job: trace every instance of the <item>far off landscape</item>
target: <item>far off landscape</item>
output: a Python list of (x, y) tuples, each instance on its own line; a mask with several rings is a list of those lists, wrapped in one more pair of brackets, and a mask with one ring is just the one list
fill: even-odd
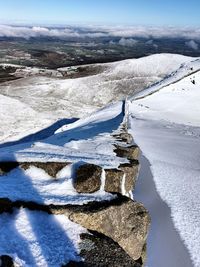
[(162, 1), (158, 0), (100, 0), (44, 0), (0, 0), (0, 267), (200, 267), (200, 19), (199, 14), (200, 2), (196, 0), (185, 1), (177, 0)]

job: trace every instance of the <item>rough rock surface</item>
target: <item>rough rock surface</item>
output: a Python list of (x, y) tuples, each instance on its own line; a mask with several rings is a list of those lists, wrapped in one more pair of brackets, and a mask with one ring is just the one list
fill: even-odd
[(56, 177), (57, 173), (62, 169), (71, 163), (63, 162), (0, 162), (0, 175), (3, 175), (18, 167), (19, 167), (25, 170), (29, 169), (32, 166), (42, 169), (48, 174), (53, 177)]
[(105, 182), (104, 190), (107, 192), (114, 193), (122, 193), (122, 184), (124, 173), (122, 170), (116, 169), (106, 169), (105, 172), (106, 177)]
[(56, 178), (57, 173), (65, 167), (69, 165), (71, 163), (63, 162), (23, 162), (25, 163), (20, 163), (20, 167), (25, 170), (31, 167), (32, 166), (42, 169), (48, 174), (52, 177)]
[(80, 256), (85, 260), (82, 262), (71, 262), (66, 265), (68, 267), (105, 267), (141, 267), (143, 262), (141, 257), (138, 261), (135, 261), (115, 242), (111, 239), (101, 234), (95, 233), (94, 232), (90, 234), (85, 233), (81, 235), (80, 251), (81, 249)]
[(101, 201), (101, 203), (88, 207), (83, 207), (79, 210), (68, 212), (67, 216), (73, 221), (77, 223), (90, 230), (95, 231), (111, 238), (121, 246), (127, 253), (132, 259), (137, 260), (141, 257), (142, 251), (146, 241), (148, 228), (150, 223), (150, 218), (147, 211), (142, 204), (133, 201), (125, 197), (119, 197), (111, 201), (105, 201), (104, 206)]
[(83, 164), (85, 165), (81, 165), (76, 171), (75, 179), (74, 182), (74, 186), (77, 192), (80, 193), (91, 193), (95, 192), (99, 190), (101, 186), (101, 182), (102, 168), (99, 166), (92, 164)]
[(105, 172), (106, 176), (104, 190), (107, 192), (114, 193), (118, 193), (128, 195), (134, 190), (136, 181), (137, 179), (139, 168), (139, 163), (137, 160), (133, 160), (129, 163), (119, 164), (119, 169), (105, 169)]
[(139, 154), (140, 152), (138, 146), (134, 145), (128, 146), (123, 146), (115, 145), (116, 149), (115, 147), (114, 151), (118, 157), (122, 158), (126, 158), (130, 160), (135, 160), (139, 158)]
[[(142, 204), (136, 202), (122, 195), (131, 197), (136, 181), (139, 168), (139, 164), (138, 160), (139, 154), (139, 148), (134, 145), (126, 145), (132, 144), (133, 140), (132, 136), (127, 131), (128, 127), (126, 113), (126, 106), (124, 101), (123, 110), (124, 119), (119, 129), (112, 134), (115, 139), (115, 152), (118, 157), (126, 158), (129, 163), (120, 164), (117, 169), (105, 169), (105, 182), (104, 191), (115, 194), (112, 200), (103, 200), (98, 202), (94, 202), (91, 196), (91, 202), (81, 205), (68, 204), (64, 205), (54, 205), (54, 203), (48, 205), (31, 202), (21, 201), (23, 200), (12, 201), (7, 198), (0, 199), (0, 214), (4, 212), (11, 212), (15, 209), (22, 207), (32, 210), (37, 210), (45, 212), (49, 214), (64, 214), (72, 221), (79, 224), (90, 231), (91, 234), (87, 233), (81, 234), (80, 251), (80, 255), (84, 260), (81, 262), (69, 262), (66, 266), (71, 267), (75, 266), (94, 267), (143, 267), (146, 255), (146, 241), (150, 218), (148, 213)], [(98, 191), (101, 187), (104, 173), (101, 167), (90, 163), (86, 163), (76, 168), (74, 166), (75, 176), (72, 176), (74, 187), (78, 193), (92, 193)], [(20, 168), (26, 170), (33, 166), (42, 169), (52, 177), (56, 178), (59, 171), (71, 163), (55, 162), (0, 162), (0, 175), (7, 173), (16, 168)], [(13, 260), (8, 256), (0, 256), (0, 266), (13, 266)]]
[(139, 155), (139, 150), (138, 146), (134, 145), (129, 146), (125, 147), (117, 145), (115, 145), (116, 149), (114, 151), (118, 157), (121, 157), (126, 158), (130, 160), (134, 160), (138, 159)]
[(120, 171), (121, 169), (125, 175), (124, 188), (125, 193), (128, 194), (134, 190), (135, 189), (135, 185), (137, 180), (139, 168), (139, 162), (137, 160), (129, 163), (120, 164), (119, 167)]
[(119, 141), (124, 142), (128, 144), (131, 144), (133, 142), (133, 138), (132, 135), (127, 132), (122, 132), (116, 135), (112, 135)]

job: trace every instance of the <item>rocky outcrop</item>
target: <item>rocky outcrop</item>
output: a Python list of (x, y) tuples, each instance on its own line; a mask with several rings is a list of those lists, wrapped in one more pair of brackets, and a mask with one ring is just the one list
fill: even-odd
[[(139, 170), (139, 164), (138, 160), (139, 154), (139, 148), (135, 145), (131, 145), (133, 141), (132, 137), (127, 131), (128, 126), (126, 106), (124, 103), (123, 108), (124, 119), (118, 131), (113, 134), (114, 139), (114, 151), (117, 157), (125, 158), (121, 164), (115, 168), (109, 169), (104, 169), (100, 166), (88, 163), (81, 164), (77, 163), (72, 166), (72, 171), (73, 185), (77, 193), (83, 194), (87, 194), (88, 200), (87, 204), (79, 205), (72, 204), (60, 205), (56, 205), (52, 204), (48, 205), (31, 202), (27, 202), (20, 199), (14, 202), (6, 198), (0, 199), (0, 213), (5, 212), (12, 212), (14, 209), (23, 207), (32, 210), (39, 210), (51, 214), (63, 214), (72, 221), (86, 228), (89, 232), (82, 234), (79, 250), (79, 255), (83, 258), (83, 262), (70, 262), (64, 266), (105, 267), (143, 267), (146, 255), (146, 241), (150, 220), (148, 212), (142, 204), (132, 200), (132, 191), (134, 190)], [(52, 177), (56, 178), (59, 171), (71, 163), (55, 162), (5, 162), (0, 164), (0, 175), (10, 172), (13, 168), (19, 168), (26, 170), (33, 166), (42, 169)], [(94, 201), (95, 197), (91, 194), (100, 190), (100, 195), (104, 196), (103, 191), (114, 194), (109, 196), (111, 200)], [(3, 265), (8, 259), (11, 264), (13, 259), (5, 258), (0, 258)], [(75, 193), (75, 198), (81, 196)]]
[(129, 144), (131, 144), (133, 142), (133, 138), (132, 135), (127, 132), (121, 132), (117, 134), (114, 134), (113, 137), (115, 137), (116, 140), (122, 142)]
[(105, 172), (105, 176), (106, 176), (104, 189), (106, 192), (115, 193), (123, 193), (122, 190), (122, 185), (124, 177), (124, 172), (122, 170), (116, 169), (106, 169)]
[(125, 192), (125, 195), (129, 194), (135, 189), (135, 185), (137, 180), (139, 169), (139, 163), (136, 159), (135, 161), (132, 161), (129, 163), (120, 164), (119, 167), (120, 171), (121, 169), (125, 175), (124, 179), (123, 188), (123, 192)]
[(101, 186), (101, 182), (102, 168), (99, 166), (92, 164), (83, 164), (85, 165), (81, 165), (76, 171), (74, 183), (74, 186), (77, 192), (80, 193), (91, 193), (95, 192), (99, 190)]
[[(136, 160), (134, 160), (129, 163), (120, 164), (118, 168), (110, 169), (105, 169), (105, 184), (103, 189), (107, 192), (112, 193), (119, 193), (123, 195), (132, 195), (129, 193), (134, 190), (139, 168), (139, 162)], [(78, 193), (93, 193), (98, 191), (101, 187), (102, 179), (101, 179), (103, 171), (101, 167), (93, 164), (84, 164), (77, 169), (74, 180), (74, 187)]]
[(142, 204), (133, 201), (128, 198), (124, 197), (119, 197), (113, 200), (102, 203), (100, 203), (97, 205), (93, 204), (89, 206), (87, 205), (77, 210), (67, 211), (66, 214), (70, 220), (77, 223), (90, 230), (95, 231), (109, 237), (120, 245), (132, 259), (137, 260), (140, 258), (146, 241), (148, 229), (150, 222), (150, 218), (147, 211)]
[(85, 233), (81, 235), (80, 250), (80, 256), (84, 258), (84, 261), (80, 262), (70, 262), (65, 266), (68, 267), (123, 267), (141, 267), (143, 262), (141, 258), (135, 261), (129, 256), (126, 253), (119, 245), (110, 238), (104, 235), (94, 232), (89, 233), (91, 234)]
[(139, 150), (138, 146), (134, 145), (129, 146), (125, 146), (115, 145), (116, 149), (115, 147), (114, 151), (118, 157), (126, 158), (130, 160), (134, 160), (138, 159), (139, 155)]
[(56, 178), (57, 173), (62, 170), (62, 169), (72, 163), (62, 162), (22, 162), (24, 163), (20, 163), (20, 167), (25, 170), (33, 166), (34, 167), (36, 167), (42, 169), (48, 174), (52, 177)]
[[(118, 251), (122, 248), (123, 250), (120, 257), (124, 258), (124, 262), (127, 262), (127, 266), (140, 266), (144, 263), (143, 259), (145, 258), (145, 247), (147, 234), (150, 221), (148, 213), (142, 204), (136, 202), (129, 199), (129, 198), (118, 195), (111, 201), (92, 202), (82, 205), (63, 205), (59, 206), (49, 205), (41, 205), (30, 202), (19, 202), (21, 201), (12, 202), (8, 199), (0, 199), (0, 205), (5, 208), (0, 212), (12, 212), (13, 208), (25, 207), (32, 210), (40, 210), (52, 214), (64, 214), (71, 220), (90, 230), (103, 234), (105, 238), (98, 239), (98, 246), (95, 245), (92, 252), (88, 250), (85, 255), (82, 251), (84, 247), (80, 247), (83, 254), (80, 254), (91, 261), (96, 257), (93, 253), (98, 251), (100, 248), (100, 242), (105, 243), (104, 249), (106, 248), (106, 244), (103, 240), (107, 237), (110, 238)], [(108, 266), (119, 266), (117, 265), (112, 265), (114, 258), (113, 250), (109, 249), (105, 253), (108, 257), (104, 260), (108, 262)], [(96, 260), (100, 259), (98, 254)], [(103, 258), (103, 250), (100, 250), (102, 254)], [(82, 265), (86, 267), (91, 265)], [(108, 241), (109, 246), (112, 244)]]
[(56, 178), (57, 173), (65, 167), (69, 165), (71, 163), (63, 162), (0, 162), (0, 175), (3, 175), (10, 172), (11, 171), (16, 168), (19, 167), (24, 170), (26, 170), (30, 168), (31, 167), (36, 167), (42, 169), (48, 174), (52, 177)]
[(115, 193), (119, 193), (123, 195), (129, 196), (133, 195), (131, 193), (134, 189), (138, 174), (139, 168), (139, 161), (135, 160), (129, 163), (120, 164), (118, 168), (119, 169), (105, 169), (105, 184), (104, 189), (106, 192)]

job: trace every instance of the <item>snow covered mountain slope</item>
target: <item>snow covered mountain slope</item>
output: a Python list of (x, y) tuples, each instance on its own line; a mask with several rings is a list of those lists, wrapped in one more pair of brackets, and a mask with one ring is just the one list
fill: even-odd
[[(0, 101), (4, 102), (4, 106), (10, 107), (10, 111), (6, 112), (12, 119), (5, 120), (5, 113), (0, 112), (1, 128), (0, 142), (11, 141), (16, 140), (28, 134), (26, 133), (33, 133), (54, 123), (58, 120), (65, 118), (77, 117), (81, 117), (90, 113), (112, 101), (123, 99), (128, 95), (132, 95), (137, 92), (159, 81), (164, 77), (179, 68), (181, 64), (193, 60), (189, 57), (167, 54), (161, 54), (159, 55), (154, 55), (139, 59), (131, 59), (113, 63), (101, 64), (102, 69), (104, 66), (104, 71), (96, 75), (82, 78), (72, 79), (64, 79), (52, 78), (41, 76), (37, 77), (37, 73), (34, 69), (35, 76), (28, 77), (10, 82), (4, 83), (0, 85)], [(18, 102), (14, 112), (13, 110), (12, 99)], [(29, 126), (24, 128), (20, 126), (23, 124)], [(10, 97), (6, 100), (4, 96)], [(29, 121), (28, 117), (32, 118)]]
[[(148, 242), (148, 256), (147, 267), (183, 267), (200, 266), (200, 222), (199, 218), (200, 208), (199, 188), (200, 184), (200, 110), (199, 106), (200, 98), (200, 60), (174, 55), (156, 55), (148, 58), (107, 64), (105, 72), (94, 76), (84, 78), (64, 80), (44, 78), (28, 78), (1, 85), (2, 119), (1, 129), (3, 140), (13, 140), (31, 133), (40, 127), (44, 127), (59, 118), (74, 114), (82, 116), (108, 102), (132, 93), (154, 82), (160, 81), (146, 90), (135, 95), (128, 100), (130, 132), (141, 149), (144, 156), (149, 160), (153, 177), (149, 177), (148, 166), (141, 166), (142, 170), (147, 170), (140, 179), (146, 181), (142, 188), (139, 183), (134, 199), (142, 201), (150, 212), (152, 219), (152, 225)], [(0, 145), (0, 162), (5, 160), (28, 162), (71, 162), (72, 166), (59, 174), (60, 179), (59, 184), (41, 171), (36, 168), (32, 168), (22, 173), (14, 170), (8, 175), (1, 176), (0, 194), (5, 198), (9, 192), (10, 199), (15, 200), (22, 196), (27, 201), (37, 201), (41, 203), (84, 203), (88, 201), (88, 196), (84, 194), (78, 199), (68, 178), (72, 176), (75, 163), (89, 162), (99, 165), (104, 168), (116, 168), (121, 162), (126, 163), (126, 159), (118, 158), (113, 151), (114, 144), (118, 141), (112, 136), (119, 128), (124, 118), (124, 103), (120, 101), (75, 121), (65, 122), (42, 136), (33, 139), (25, 138), (18, 142), (12, 142)], [(0, 218), (0, 224), (10, 231), (17, 227), (19, 234), (16, 238), (24, 239), (26, 233), (33, 235), (33, 231), (29, 230), (29, 221), (43, 220), (43, 216), (39, 213), (20, 210), (11, 216), (4, 216)], [(52, 227), (56, 236), (61, 237), (60, 227)], [(101, 191), (92, 197), (97, 200), (102, 199)], [(55, 221), (62, 222), (62, 217), (51, 217)], [(70, 225), (63, 224), (67, 232), (71, 231)], [(76, 249), (77, 243), (72, 234), (71, 239)], [(34, 232), (38, 236), (37, 232), (44, 231), (39, 226)], [(54, 255), (47, 255), (54, 265)], [(62, 242), (65, 247), (69, 241), (64, 239)], [(77, 256), (72, 250), (72, 259)], [(49, 224), (51, 224), (51, 218), (46, 218)], [(35, 258), (38, 253), (32, 249)], [(13, 257), (13, 245), (10, 253)], [(23, 232), (23, 224), (27, 231)], [(2, 245), (0, 253), (4, 253)], [(60, 260), (66, 256), (61, 254)], [(66, 192), (70, 195), (66, 199)], [(77, 233), (83, 230), (76, 229)], [(5, 123), (3, 118), (8, 119)], [(25, 122), (26, 128), (22, 127)], [(38, 245), (33, 242), (32, 246)], [(152, 188), (156, 190), (149, 192)], [(26, 240), (25, 244), (30, 243)]]
[[(134, 137), (135, 142), (139, 145), (144, 156), (149, 160), (153, 176), (152, 187), (154, 182), (160, 199), (159, 205), (156, 191), (147, 199), (145, 195), (138, 192), (136, 198), (144, 203), (152, 215), (152, 229), (149, 238), (149, 249), (148, 266), (177, 267), (185, 266), (189, 267), (193, 265), (196, 267), (200, 267), (200, 258), (199, 254), (200, 246), (200, 222), (199, 218), (200, 210), (200, 200), (199, 195), (200, 179), (200, 88), (200, 60), (198, 59), (183, 66), (172, 75), (160, 83), (133, 97), (130, 106), (130, 130)], [(170, 209), (168, 216), (161, 208), (166, 203)], [(144, 173), (142, 179), (151, 179)], [(184, 246), (177, 246), (177, 244), (183, 241)], [(155, 255), (159, 250), (160, 258)], [(170, 213), (173, 221), (171, 224), (170, 220)], [(188, 260), (190, 256), (193, 264)], [(174, 223), (175, 229), (171, 228)], [(144, 185), (142, 190), (146, 190)], [(176, 233), (178, 231), (180, 238)], [(184, 262), (185, 257), (188, 259)], [(156, 203), (153, 199), (157, 199)]]
[(0, 117), (1, 121), (0, 134), (0, 143), (3, 143), (9, 140), (18, 139), (22, 138), (24, 135), (28, 135), (34, 131), (38, 131), (42, 128), (51, 123), (51, 120), (41, 114), (33, 109), (28, 105), (15, 98), (9, 97), (0, 94)]
[[(157, 85), (147, 89), (147, 92), (143, 92), (136, 95), (133, 99), (135, 99), (133, 106), (134, 106), (137, 113), (137, 117), (143, 117), (146, 119), (151, 118), (158, 120), (166, 120), (172, 122), (181, 124), (185, 124), (195, 126), (200, 126), (200, 116), (197, 115), (200, 114), (200, 86), (200, 60), (196, 60), (192, 62), (179, 70), (176, 73)], [(194, 74), (190, 74), (191, 71)]]

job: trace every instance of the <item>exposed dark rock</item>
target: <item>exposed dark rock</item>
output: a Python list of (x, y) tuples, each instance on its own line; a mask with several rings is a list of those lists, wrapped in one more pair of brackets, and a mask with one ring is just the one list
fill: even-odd
[(20, 201), (12, 202), (8, 199), (0, 199), (0, 205), (3, 209), (0, 212), (8, 211), (12, 211), (12, 208), (17, 208), (24, 207), (33, 210), (40, 210), (52, 214), (64, 214), (70, 219), (75, 222), (90, 230), (101, 233), (117, 242), (131, 258), (135, 260), (139, 263), (141, 259), (145, 258), (145, 252), (143, 248), (145, 244), (147, 232), (150, 220), (148, 213), (142, 205), (118, 194), (118, 197), (110, 201), (95, 202), (91, 202), (87, 204), (81, 205), (41, 205), (31, 202), (24, 202)]
[(119, 141), (124, 142), (128, 144), (131, 144), (133, 142), (133, 138), (132, 135), (126, 132), (122, 132), (118, 134), (114, 134), (113, 137), (114, 137)]
[(122, 193), (122, 189), (121, 191), (122, 186), (122, 182), (124, 174), (125, 173), (121, 170), (117, 169), (105, 169), (105, 174), (106, 176), (104, 189), (106, 192), (115, 193)]
[(147, 233), (150, 222), (150, 218), (148, 213), (142, 204), (133, 201), (125, 197), (120, 197), (111, 201), (105, 201), (104, 204), (98, 203), (99, 206), (81, 207), (82, 211), (75, 210), (66, 212), (66, 215), (73, 221), (77, 223), (90, 230), (95, 231), (113, 239), (116, 242), (123, 248), (132, 259), (137, 260), (141, 257), (142, 252), (144, 245), (146, 241)]
[(98, 233), (93, 232), (91, 235), (86, 233), (81, 235), (81, 239), (80, 248), (81, 249), (80, 256), (85, 260), (82, 262), (72, 262), (68, 263), (67, 267), (83, 267), (81, 266), (88, 267), (141, 267), (142, 265), (138, 262), (133, 260), (119, 245), (110, 238)]
[(101, 186), (101, 182), (102, 168), (99, 166), (92, 164), (83, 164), (85, 165), (81, 165), (76, 171), (75, 179), (74, 182), (74, 186), (77, 192), (80, 193), (91, 193), (95, 192), (99, 190)]
[(129, 146), (125, 147), (117, 145), (115, 145), (116, 149), (115, 147), (114, 151), (118, 157), (126, 158), (130, 160), (134, 160), (138, 159), (139, 155), (139, 150), (138, 146), (134, 145)]
[(14, 265), (13, 261), (11, 257), (7, 255), (4, 255), (0, 256), (0, 267), (14, 267)]
[(17, 68), (13, 66), (0, 66), (0, 83), (2, 83), (15, 80), (20, 78), (21, 77), (17, 77), (14, 75), (14, 71), (15, 72)]

